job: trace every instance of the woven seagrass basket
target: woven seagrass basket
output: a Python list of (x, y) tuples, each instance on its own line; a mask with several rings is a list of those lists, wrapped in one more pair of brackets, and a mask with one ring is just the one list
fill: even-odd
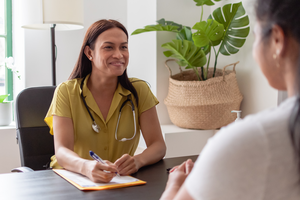
[[(172, 76), (171, 70), (167, 64), (168, 61), (172, 61), (175, 59), (170, 59), (165, 62), (166, 67), (168, 68), (170, 73), (168, 94), (164, 101), (164, 102), (167, 107), (170, 119), (171, 119), (172, 123), (179, 127), (194, 129), (217, 129), (229, 124), (236, 119), (236, 114), (230, 112), (233, 110), (240, 110), (240, 105), (242, 101), (243, 97), (239, 89), (236, 78), (235, 66), (238, 62), (226, 66), (222, 69), (217, 69), (216, 72), (215, 77), (212, 78), (213, 68), (209, 68), (208, 75), (208, 80), (199, 82), (193, 70), (182, 71), (180, 67), (179, 68), (181, 72)], [(226, 68), (233, 65), (233, 70), (226, 70)]]

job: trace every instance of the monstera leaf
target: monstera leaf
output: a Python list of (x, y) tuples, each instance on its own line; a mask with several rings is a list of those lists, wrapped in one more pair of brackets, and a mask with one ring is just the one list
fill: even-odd
[[(237, 53), (239, 50), (244, 44), (248, 35), (250, 30), (249, 23), (249, 19), (242, 4), (242, 2), (239, 3), (223, 5), (222, 11), (220, 7), (213, 11), (213, 18), (218, 22), (224, 26), (225, 31), (222, 42), (220, 46), (219, 52), (224, 55), (229, 55)], [(210, 14), (209, 19), (212, 19), (212, 16)]]
[[(207, 6), (215, 5), (212, 0), (195, 0), (193, 1), (197, 3), (196, 6), (209, 5)], [(222, 1), (220, 0), (213, 0), (216, 2)]]
[(156, 21), (157, 23), (164, 26), (168, 25), (177, 26), (178, 27), (178, 31), (180, 31), (183, 27), (183, 25), (176, 23), (172, 21), (167, 21), (163, 18), (161, 19)]
[(206, 23), (206, 21), (198, 22), (193, 26), (193, 29), (197, 30), (197, 32), (193, 34), (192, 38), (193, 38), (195, 45), (199, 47), (203, 47), (208, 45), (212, 45), (215, 46), (221, 43), (221, 37), (222, 39), (224, 32), (224, 26), (216, 21), (212, 19), (208, 19)]
[[(183, 25), (176, 23), (172, 21), (165, 21), (165, 19), (163, 18), (157, 21), (158, 24), (156, 25), (149, 25), (144, 27), (144, 29), (137, 29), (130, 35), (134, 35), (146, 32), (157, 31), (168, 31), (177, 33), (179, 32), (183, 29)], [(187, 28), (191, 29), (188, 27), (187, 27)]]
[(0, 103), (1, 103), (10, 95), (0, 95)]
[(149, 25), (144, 27), (144, 29), (137, 29), (130, 35), (134, 35), (146, 32), (157, 31), (168, 31), (177, 33), (178, 32), (178, 28), (177, 26), (167, 25), (164, 26), (159, 24), (157, 25)]
[(201, 67), (205, 64), (207, 60), (205, 54), (201, 48), (196, 46), (191, 42), (187, 40), (173, 40), (173, 42), (166, 43), (162, 45), (162, 47), (167, 49), (170, 51), (165, 51), (164, 54), (167, 57), (173, 57), (179, 60), (177, 63), (181, 66), (188, 66), (185, 68)]
[(193, 44), (194, 42), (192, 36), (192, 32), (190, 28), (191, 27), (186, 27), (184, 26), (177, 34), (176, 36), (178, 40), (187, 40), (192, 42)]

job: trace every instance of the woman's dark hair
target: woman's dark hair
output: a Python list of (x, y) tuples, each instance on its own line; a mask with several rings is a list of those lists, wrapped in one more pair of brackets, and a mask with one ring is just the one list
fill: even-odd
[[(300, 28), (299, 23), (300, 19), (299, 4), (299, 0), (257, 0), (255, 10), (256, 8), (256, 16), (259, 22), (262, 22), (262, 30), (263, 38), (266, 39), (270, 36), (273, 25), (277, 25), (281, 27), (285, 35), (289, 37), (293, 37), (300, 45)], [(294, 108), (290, 117), (289, 128), (290, 134), (295, 151), (299, 159), (299, 173), (300, 171), (300, 52), (299, 50), (298, 62), (296, 78), (295, 87), (297, 98)]]
[[(96, 40), (100, 34), (109, 29), (114, 28), (120, 28), (126, 35), (128, 40), (128, 33), (126, 29), (120, 22), (114, 20), (108, 19), (110, 20), (101, 20), (97, 21), (90, 26), (87, 31), (85, 35), (78, 59), (72, 72), (69, 78), (69, 80), (76, 78), (81, 78), (85, 77), (92, 72), (92, 64), (91, 62), (84, 53), (85, 46), (89, 46), (93, 51), (94, 49)], [(120, 76), (118, 76), (118, 81), (122, 86), (123, 87), (131, 92), (134, 96), (136, 100), (136, 104), (138, 105), (138, 96), (136, 91), (132, 84), (129, 80), (127, 74), (127, 70), (125, 70), (123, 74)]]

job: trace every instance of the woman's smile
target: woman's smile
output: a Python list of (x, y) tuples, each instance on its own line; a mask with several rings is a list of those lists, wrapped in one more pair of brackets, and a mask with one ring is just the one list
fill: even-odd
[(116, 67), (123, 67), (125, 63), (124, 61), (113, 61), (108, 64), (115, 66)]

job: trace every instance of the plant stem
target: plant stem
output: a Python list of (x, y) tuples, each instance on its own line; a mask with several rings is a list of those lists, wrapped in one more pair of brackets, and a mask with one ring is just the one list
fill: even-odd
[(214, 47), (213, 45), (213, 47), (215, 54), (215, 59), (214, 68), (213, 77), (215, 77), (216, 68), (217, 62), (218, 57), (220, 49), (219, 50), (217, 54)]
[(204, 77), (204, 69), (205, 68), (201, 67), (201, 74), (202, 80), (206, 80)]
[(210, 46), (209, 59), (208, 60), (206, 70), (207, 68), (206, 73), (206, 78), (207, 80), (207, 75), (210, 62), (211, 56), (211, 46)]
[(201, 7), (202, 11), (201, 9), (201, 14), (200, 23), (202, 21), (203, 15), (203, 4)]
[(201, 81), (201, 80), (200, 76), (196, 67), (192, 67), (193, 71), (194, 70), (199, 81)]

